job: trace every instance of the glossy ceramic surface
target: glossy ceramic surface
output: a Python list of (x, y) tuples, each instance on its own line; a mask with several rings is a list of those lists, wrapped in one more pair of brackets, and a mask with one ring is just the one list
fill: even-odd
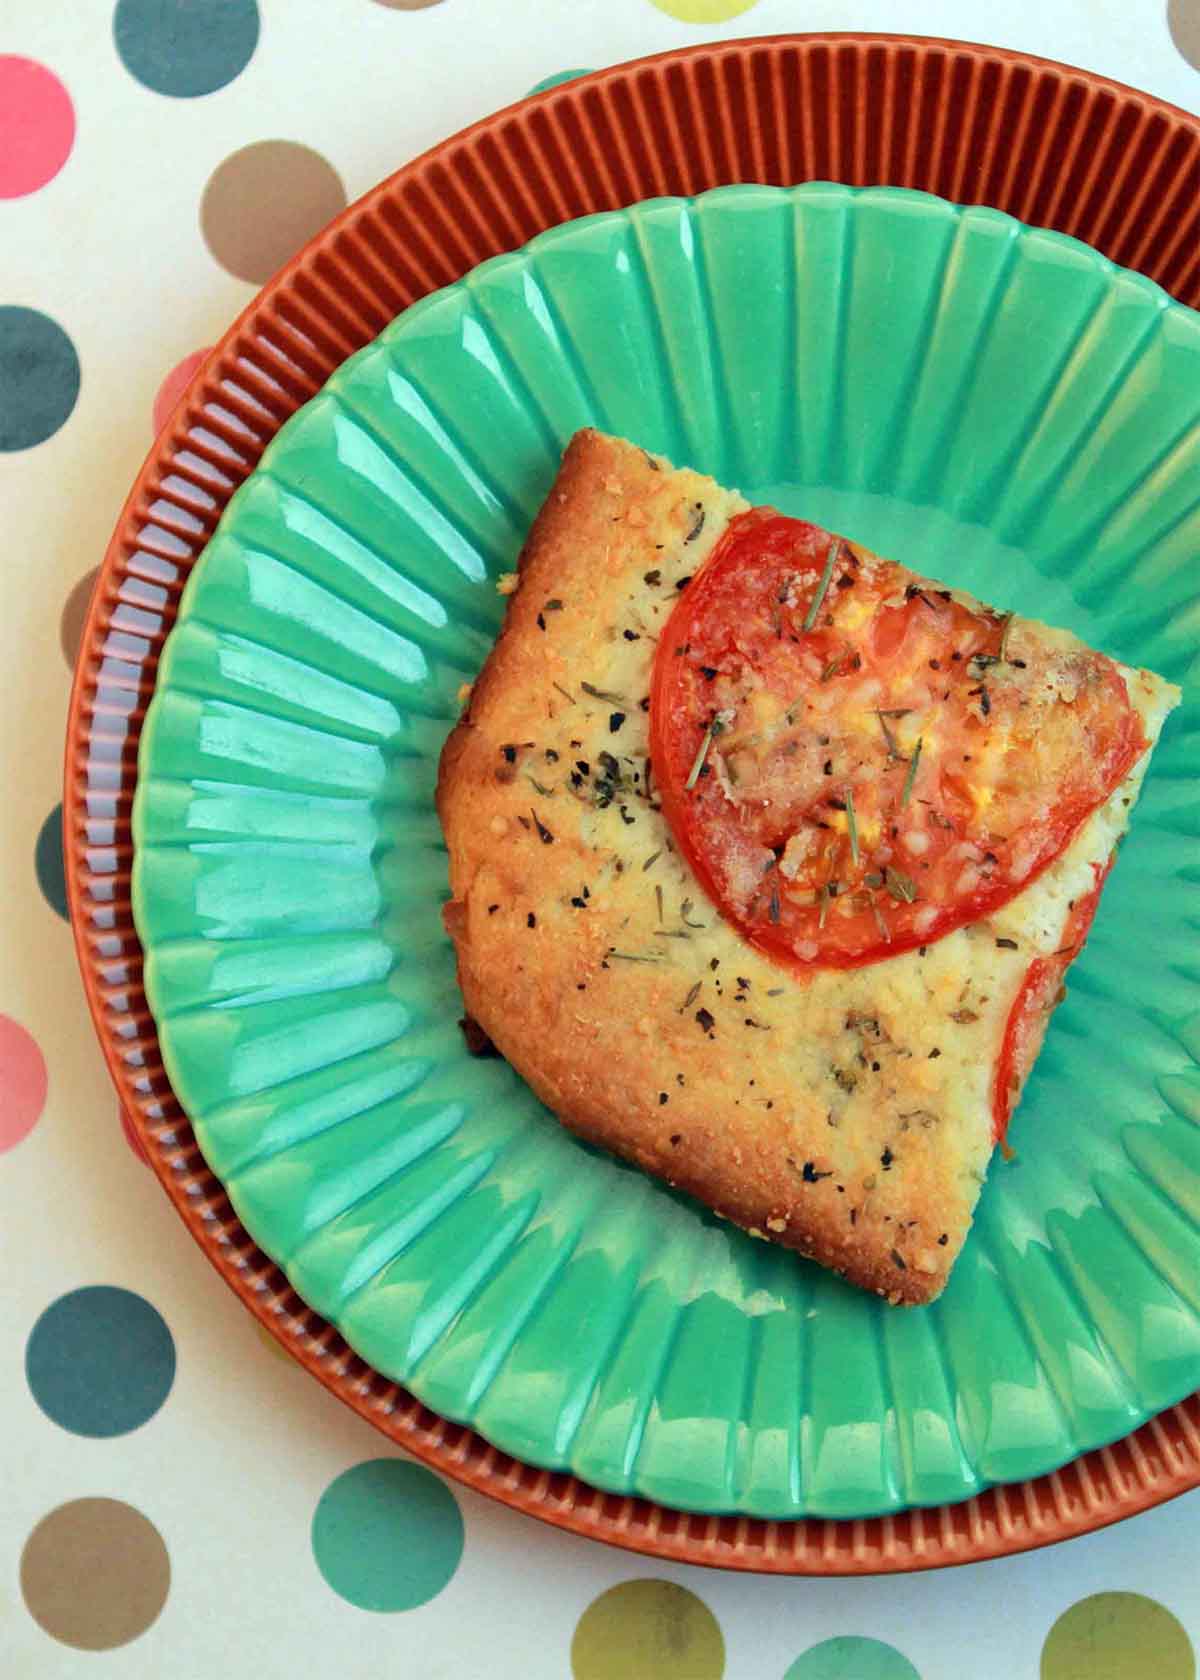
[(973, 1235), (941, 1303), (898, 1313), (739, 1233), (563, 1134), (506, 1066), (465, 1055), (451, 961), (438, 913), (446, 873), (431, 796), (439, 744), (501, 617), (492, 579), (510, 566), (572, 429), (598, 423), (1022, 612), (1065, 624), (1117, 656), (1194, 683), (1200, 528), (1200, 319), (1071, 240), (913, 193), (814, 186), (723, 189), (694, 202), (658, 201), (561, 227), (409, 310), (285, 427), (230, 507), (188, 586), (141, 742), (134, 905), (168, 1073), (251, 1235), (374, 1368), (513, 1454), (682, 1508), (853, 1517), (966, 1497), (988, 1483), (1039, 1474), (1128, 1430), (1200, 1381), (1200, 977), (1196, 971), (1199, 706), (1192, 689), (1168, 730), (1084, 956), (1012, 1129), (1018, 1162), (994, 1167)]

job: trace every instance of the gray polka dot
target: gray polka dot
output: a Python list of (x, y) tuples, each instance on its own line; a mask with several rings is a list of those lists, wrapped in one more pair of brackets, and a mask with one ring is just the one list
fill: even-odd
[(1200, 0), (1168, 0), (1168, 27), (1175, 45), (1181, 54), (1193, 67), (1200, 69)]

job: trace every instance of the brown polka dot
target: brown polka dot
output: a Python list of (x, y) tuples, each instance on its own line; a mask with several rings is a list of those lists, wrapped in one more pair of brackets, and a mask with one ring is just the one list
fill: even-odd
[(1200, 0), (1169, 0), (1167, 18), (1169, 30), (1175, 45), (1184, 58), (1195, 68), (1200, 69)]
[(77, 658), (86, 617), (98, 574), (99, 568), (95, 566), (75, 583), (67, 597), (60, 616), (60, 643), (68, 668), (73, 669)]
[(237, 277), (260, 285), (346, 205), (345, 188), (328, 160), (306, 146), (280, 139), (254, 143), (228, 156), (210, 176), (202, 197), (200, 217), (203, 236), (217, 262)]
[(58, 1507), (40, 1521), (25, 1544), (20, 1567), (21, 1590), (29, 1612), (48, 1634), (66, 1645), (85, 1650), (103, 1650), (129, 1643), (153, 1624), (166, 1601), (170, 1583), (170, 1563), (161, 1534), (146, 1517), (124, 1502), (105, 1498), (81, 1498)]

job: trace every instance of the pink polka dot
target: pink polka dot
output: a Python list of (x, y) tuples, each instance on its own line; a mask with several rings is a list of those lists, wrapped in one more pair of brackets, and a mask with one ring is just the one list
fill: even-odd
[(15, 198), (29, 194), (46, 185), (61, 170), (71, 151), (75, 135), (75, 116), (71, 98), (59, 78), (41, 63), (15, 55), (0, 55), (0, 198)]
[(211, 347), (206, 347), (190, 353), (171, 369), (161, 382), (153, 403), (153, 424), (155, 437), (161, 431), (177, 402)]
[(132, 1152), (144, 1164), (149, 1166), (149, 1160), (141, 1141), (126, 1110), (122, 1106), (119, 1110), (119, 1118), (122, 1132)]
[(30, 1132), (41, 1116), (47, 1093), (47, 1071), (42, 1053), (29, 1033), (10, 1017), (0, 1014), (0, 1152), (13, 1148)]

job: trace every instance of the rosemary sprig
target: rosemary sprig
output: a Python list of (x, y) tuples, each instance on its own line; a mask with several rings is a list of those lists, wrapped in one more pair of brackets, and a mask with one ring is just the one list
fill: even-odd
[(689, 919), (690, 913), (694, 907), (692, 899), (684, 897), (680, 906), (680, 918), (685, 927), (697, 929), (704, 929), (707, 924)]
[(710, 748), (714, 733), (715, 720), (707, 726), (685, 783), (685, 792), (693, 789), (700, 776)]
[(887, 748), (887, 758), (904, 758), (891, 725), (887, 720), (891, 717), (907, 717), (913, 706), (891, 706), (886, 712), (876, 707), (876, 716), (882, 730)]
[(804, 632), (810, 631), (815, 623), (819, 611), (827, 592), (834, 568), (842, 548), (841, 539), (835, 537), (831, 541), (823, 570), (816, 591), (810, 604), (802, 628)]
[(923, 746), (923, 737), (919, 737), (910, 759), (900, 801), (901, 809), (907, 804), (912, 794)]
[(690, 791), (695, 785), (701, 774), (714, 738), (724, 733), (735, 714), (732, 709), (726, 708), (716, 713), (706, 729), (685, 784), (685, 791)]
[(846, 807), (847, 827), (853, 863), (857, 866), (860, 860), (859, 839), (852, 787), (847, 787), (846, 794)]

